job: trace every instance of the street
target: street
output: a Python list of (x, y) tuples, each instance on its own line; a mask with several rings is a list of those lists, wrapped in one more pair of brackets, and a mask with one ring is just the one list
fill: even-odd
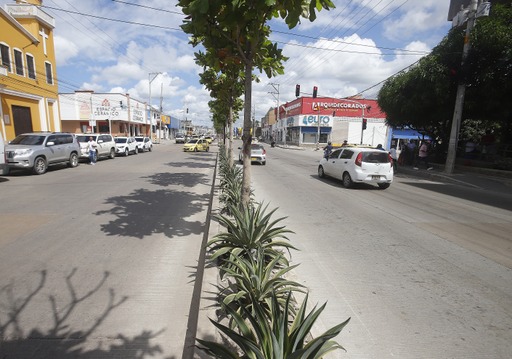
[(0, 331), (0, 355), (1, 359), (42, 358), (181, 358), (186, 335), (200, 249), (204, 235), (216, 157), (215, 153), (182, 153), (182, 145), (167, 142), (154, 146), (153, 152), (99, 161), (94, 167), (83, 163), (76, 168), (54, 167), (41, 176), (19, 173), (0, 178)]
[(333, 358), (509, 358), (512, 351), (512, 247), (510, 234), (512, 230), (512, 192), (501, 193), (421, 179), (399, 174), (389, 189), (380, 191), (376, 186), (361, 185), (353, 189), (344, 189), (340, 181), (319, 179), (316, 173), (321, 154), (312, 150), (298, 151), (267, 147), (267, 166), (252, 165), (252, 178), (256, 201), (271, 202), (270, 208), (277, 208), (276, 217), (288, 217), (284, 222), (295, 234), (290, 236), (291, 241), (300, 251), (292, 253), (294, 264), (300, 263), (294, 274), (296, 280), (309, 287), (311, 304), (327, 304), (316, 329), (320, 333), (350, 317), (351, 321), (336, 340), (348, 351), (338, 351)]
[[(154, 152), (98, 161), (95, 167), (83, 163), (75, 169), (58, 167), (41, 176), (18, 173), (0, 178), (0, 325), (2, 331), (1, 358), (183, 358), (194, 325), (197, 266), (207, 225), (217, 146), (209, 153), (182, 153), (182, 145), (166, 143), (154, 146)], [(512, 215), (512, 194), (439, 182), (398, 174), (389, 190), (365, 185), (346, 190), (338, 180), (317, 178), (318, 151), (295, 151), (267, 146), (267, 165), (251, 166), (253, 187), (257, 201), (271, 202), (269, 208), (278, 207), (275, 217), (288, 217), (284, 222), (294, 233), (288, 237), (299, 250), (292, 253), (292, 264), (300, 263), (291, 276), (309, 288), (311, 304), (328, 304), (314, 328), (316, 335), (351, 316), (351, 322), (336, 339), (347, 351), (337, 351), (331, 358), (429, 358), (509, 358), (512, 351)], [(197, 333), (202, 339), (214, 326), (200, 321)]]

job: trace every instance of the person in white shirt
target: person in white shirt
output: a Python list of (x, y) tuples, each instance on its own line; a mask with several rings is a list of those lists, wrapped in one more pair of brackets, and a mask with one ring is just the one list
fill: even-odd
[(393, 161), (393, 168), (395, 172), (397, 169), (397, 164), (398, 160), (396, 148), (395, 146), (392, 146), (389, 152), (390, 155)]
[(426, 166), (427, 170), (431, 170), (434, 168), (429, 165), (428, 156), (428, 145), (426, 141), (424, 141), (421, 145), (419, 149), (418, 158), (418, 162), (416, 166), (414, 168), (415, 170), (419, 169), (419, 164), (420, 162), (424, 162)]
[(88, 143), (89, 157), (90, 163), (91, 165), (95, 165), (96, 161), (96, 152), (97, 144), (93, 137), (91, 136), (89, 139)]

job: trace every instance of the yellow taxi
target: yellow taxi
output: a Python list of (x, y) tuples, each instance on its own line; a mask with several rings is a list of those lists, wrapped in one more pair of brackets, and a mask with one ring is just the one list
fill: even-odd
[(203, 151), (208, 152), (209, 150), (209, 145), (207, 141), (203, 139), (191, 139), (185, 143), (183, 147), (183, 151), (186, 152), (194, 152)]

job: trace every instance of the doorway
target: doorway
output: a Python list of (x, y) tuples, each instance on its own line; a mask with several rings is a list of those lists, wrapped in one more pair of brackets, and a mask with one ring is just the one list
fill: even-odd
[(15, 136), (18, 136), (19, 134), (33, 132), (33, 128), (32, 123), (30, 109), (29, 107), (15, 106), (13, 104), (12, 108), (13, 116), (13, 120), (15, 132)]

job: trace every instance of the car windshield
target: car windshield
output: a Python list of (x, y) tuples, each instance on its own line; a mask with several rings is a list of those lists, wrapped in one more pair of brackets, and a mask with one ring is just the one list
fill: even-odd
[(127, 138), (115, 138), (115, 142), (118, 143), (125, 143), (127, 142)]
[(188, 141), (187, 144), (196, 144), (198, 141), (198, 139), (192, 139)]
[(139, 142), (143, 142), (144, 140), (144, 138), (142, 137), (135, 137), (136, 141)]
[(88, 142), (90, 137), (93, 137), (93, 141), (94, 139), (95, 141), (97, 136), (85, 135), (80, 135), (76, 136), (76, 137), (79, 143), (80, 142)]
[(251, 144), (251, 151), (252, 151), (256, 152), (261, 151), (263, 150), (263, 146), (255, 144)]
[(372, 163), (388, 163), (389, 161), (389, 156), (387, 152), (381, 151), (376, 151), (372, 152), (363, 152), (362, 160), (363, 162)]
[(31, 145), (41, 145), (43, 144), (46, 137), (47, 136), (33, 135), (20, 135), (13, 139), (10, 143), (10, 144)]

